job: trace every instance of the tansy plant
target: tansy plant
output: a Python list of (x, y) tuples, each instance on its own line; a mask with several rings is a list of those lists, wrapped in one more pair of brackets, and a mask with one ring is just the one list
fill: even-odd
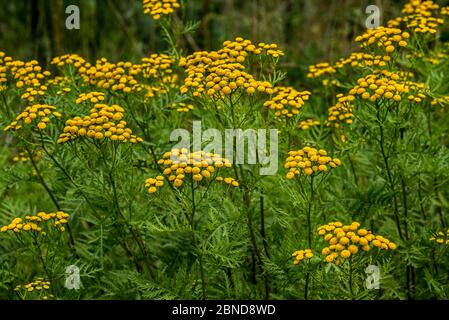
[[(252, 38), (216, 32), (218, 5), (203, 23), (187, 20), (201, 11), (192, 1), (168, 0), (141, 0), (141, 20), (148, 24), (153, 39), (160, 33), (163, 41), (155, 41), (162, 50), (124, 58), (69, 53), (47, 59), (49, 66), (32, 57), (20, 60), (0, 51), (0, 125), (3, 133), (0, 160), (0, 254), (0, 299), (301, 299), (448, 299), (448, 237), (447, 230), (449, 165), (447, 108), (449, 104), (447, 63), (449, 47), (440, 36), (447, 32), (449, 9), (432, 1), (410, 0), (400, 14), (379, 27), (363, 31), (354, 39), (355, 50), (330, 62), (316, 61), (306, 68), (307, 49), (298, 60), (288, 43), (275, 35), (276, 28)], [(170, 138), (177, 129), (188, 130), (201, 120), (202, 133), (209, 129), (232, 141), (232, 150), (210, 150), (206, 133), (198, 147), (177, 149)], [(237, 160), (237, 145), (254, 147), (248, 136), (270, 131), (269, 146), (257, 149), (256, 164)], [(260, 175), (262, 152), (276, 150), (285, 167), (267, 176)], [(83, 290), (67, 290), (64, 286), (66, 267), (76, 265), (83, 280)], [(378, 270), (381, 290), (366, 288), (367, 270)], [(228, 137), (226, 128), (244, 135)], [(149, 48), (137, 43), (134, 52)], [(259, 8), (271, 1), (261, 0)], [(141, 33), (133, 31), (130, 40)], [(290, 7), (299, 8), (294, 0)]]

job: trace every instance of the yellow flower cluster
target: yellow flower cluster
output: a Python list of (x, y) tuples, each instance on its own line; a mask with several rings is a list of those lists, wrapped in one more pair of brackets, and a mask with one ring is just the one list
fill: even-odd
[(359, 250), (368, 251), (373, 247), (376, 247), (382, 250), (393, 250), (397, 248), (397, 245), (380, 235), (375, 235), (370, 231), (360, 228), (360, 223), (356, 222), (353, 222), (349, 225), (344, 225), (340, 222), (331, 222), (318, 228), (318, 234), (324, 238), (324, 240), (328, 242), (329, 246), (323, 248), (321, 252), (325, 257), (326, 261), (332, 263), (340, 264), (342, 260), (347, 259), (359, 252)]
[(62, 232), (66, 231), (64, 225), (68, 223), (69, 215), (63, 211), (59, 211), (55, 213), (50, 213), (40, 212), (36, 215), (26, 216), (25, 219), (20, 218), (16, 218), (8, 225), (4, 226), (0, 228), (0, 232), (7, 233), (5, 232), (11, 231), (16, 233), (27, 232), (35, 232), (40, 233), (43, 235), (47, 235), (43, 228), (45, 223), (49, 223), (50, 226), (56, 228)]
[(79, 71), (87, 82), (100, 88), (107, 89), (114, 91), (123, 91), (125, 94), (135, 90), (139, 92), (140, 88), (137, 81), (134, 76), (138, 75), (139, 71), (131, 62), (118, 62), (117, 64), (109, 62), (105, 57), (101, 59), (96, 61), (96, 65), (85, 64), (86, 71), (83, 73), (80, 68)]
[(86, 101), (90, 101), (91, 103), (96, 104), (104, 101), (105, 100), (105, 96), (104, 93), (98, 92), (91, 92), (87, 93), (81, 93), (76, 100), (76, 104), (80, 104)]
[(141, 85), (141, 86), (145, 93), (144, 95), (144, 99), (147, 100), (159, 94), (163, 94), (168, 92), (168, 90), (164, 88), (159, 86), (155, 86), (147, 85), (143, 84), (145, 85)]
[(448, 229), (446, 233), (444, 233), (440, 231), (434, 235), (430, 237), (429, 241), (434, 241), (439, 244), (449, 244), (449, 231)]
[[(17, 162), (25, 163), (30, 161), (31, 160), (28, 154), (22, 151), (12, 158), (12, 161)], [(39, 161), (42, 155), (42, 153), (40, 150), (33, 155), (33, 160), (35, 161)]]
[(299, 129), (304, 130), (308, 130), (311, 128), (315, 126), (319, 126), (320, 125), (320, 121), (315, 119), (308, 119), (301, 121), (297, 127)]
[(341, 82), (336, 79), (323, 79), (322, 81), (322, 85), (326, 87), (333, 86), (338, 87), (342, 87), (342, 86)]
[(253, 44), (250, 40), (245, 40), (237, 37), (235, 41), (225, 41), (221, 50), (209, 52), (205, 51), (196, 52), (189, 56), (180, 60), (180, 66), (185, 68), (187, 75), (183, 86), (180, 87), (181, 93), (186, 93), (192, 88), (194, 96), (200, 96), (206, 94), (211, 97), (215, 96), (230, 95), (237, 90), (241, 89), (246, 91), (246, 93), (251, 94), (258, 92), (267, 92), (269, 95), (273, 93), (272, 86), (268, 81), (256, 81), (253, 76), (246, 72), (243, 63), (249, 54), (259, 55), (264, 52), (270, 56), (277, 57), (283, 54), (275, 44), (266, 44), (262, 43), (257, 46)]
[[(417, 83), (407, 80), (408, 75), (394, 73), (384, 70), (381, 72), (375, 72), (365, 77), (358, 79), (358, 85), (349, 91), (349, 95), (357, 95), (364, 99), (374, 102), (380, 99), (391, 99), (397, 102), (402, 101), (402, 94), (407, 94), (411, 91), (423, 91), (426, 86), (422, 83)], [(417, 96), (413, 95), (408, 95), (408, 100), (415, 100), (416, 102), (420, 102), (424, 96), (418, 93)]]
[(142, 139), (132, 134), (132, 130), (126, 127), (127, 123), (123, 119), (125, 110), (121, 107), (117, 105), (96, 104), (90, 111), (90, 115), (83, 117), (77, 116), (66, 121), (66, 125), (62, 134), (58, 138), (57, 143), (64, 143), (78, 138), (79, 137), (85, 137), (97, 139), (109, 139), (113, 141), (136, 143), (144, 141)]
[(341, 59), (334, 65), (337, 69), (345, 67), (346, 65), (350, 65), (353, 67), (383, 67), (387, 66), (387, 62), (391, 61), (391, 57), (387, 55), (373, 55), (366, 53), (361, 52), (352, 53), (348, 58)]
[(430, 0), (410, 0), (409, 2), (405, 4), (403, 9), (402, 12), (406, 14), (416, 14), (426, 16), (431, 16), (431, 11), (434, 10), (438, 10), (439, 6), (439, 5)]
[[(142, 58), (140, 64), (134, 64), (130, 62), (121, 61), (117, 63), (113, 63), (104, 58), (97, 60), (94, 66), (78, 55), (71, 54), (54, 58), (51, 63), (61, 67), (68, 65), (72, 66), (78, 71), (85, 84), (95, 85), (101, 89), (111, 90), (115, 92), (119, 91), (124, 93), (137, 92), (144, 92), (146, 98), (153, 97), (155, 92), (163, 93), (167, 91), (167, 88), (176, 87), (178, 78), (173, 73), (172, 67), (174, 63), (174, 58), (164, 54), (153, 54), (148, 57)], [(138, 76), (152, 80), (151, 86), (144, 83), (138, 83)]]
[(179, 103), (173, 103), (171, 106), (171, 108), (176, 109), (177, 112), (183, 113), (183, 112), (185, 113), (190, 111), (194, 108), (192, 104), (188, 104), (181, 102)]
[(424, 61), (428, 62), (434, 65), (444, 62), (449, 58), (449, 54), (447, 50), (447, 45), (441, 50), (443, 51), (436, 51), (430, 52), (425, 54), (420, 52), (415, 52), (406, 56), (409, 59), (420, 59)]
[(309, 100), (311, 93), (308, 91), (304, 91), (300, 92), (291, 87), (275, 87), (273, 93), (274, 97), (264, 103), (264, 107), (266, 107), (274, 111), (275, 117), (285, 117), (290, 118), (294, 116), (299, 114), (300, 110), (304, 105), (305, 101)]
[(16, 81), (16, 88), (29, 87), (36, 87), (40, 86), (42, 81), (46, 77), (50, 76), (50, 71), (43, 71), (39, 64), (36, 60), (25, 62), (19, 60), (15, 61), (11, 61), (6, 64), (13, 75), (13, 76)]
[(142, 63), (139, 68), (141, 69), (144, 78), (154, 78), (160, 80), (169, 75), (173, 74), (173, 69), (172, 69), (174, 62), (174, 58), (168, 55), (164, 54), (153, 54), (148, 57), (142, 58), (141, 61)]
[(24, 285), (19, 285), (15, 287), (14, 291), (26, 290), (27, 292), (40, 291), (50, 290), (51, 281), (45, 281), (45, 280), (41, 278), (37, 278), (36, 280), (28, 284)]
[(25, 93), (24, 92), (21, 96), (21, 99), (26, 100), (31, 103), (44, 97), (48, 88), (46, 85), (41, 85), (38, 87), (32, 87), (26, 88)]
[(330, 75), (336, 73), (336, 71), (335, 67), (326, 62), (323, 62), (318, 64), (309, 66), (308, 69), (307, 78), (317, 78), (322, 76), (323, 75)]
[(445, 106), (449, 105), (449, 96), (441, 96), (443, 97), (435, 98), (431, 101), (431, 105), (434, 106), (436, 105)]
[(295, 251), (292, 255), (292, 257), (295, 257), (295, 259), (293, 263), (296, 265), (300, 264), (304, 259), (311, 259), (314, 255), (311, 249), (303, 249), (305, 250), (301, 250)]
[(238, 187), (239, 183), (232, 177), (223, 177), (218, 174), (220, 170), (228, 169), (232, 167), (232, 165), (228, 159), (223, 158), (219, 155), (202, 151), (190, 152), (185, 148), (181, 149), (173, 149), (169, 152), (166, 152), (158, 162), (158, 164), (163, 171), (163, 175), (147, 179), (145, 185), (149, 192), (152, 193), (156, 192), (158, 188), (163, 187), (165, 178), (167, 177), (169, 181), (173, 183), (174, 187), (179, 188), (183, 185), (186, 178), (190, 176), (196, 183), (200, 183), (201, 181), (214, 178), (218, 181), (222, 181), (231, 186)]
[(22, 128), (22, 124), (28, 125), (37, 123), (37, 129), (44, 130), (50, 122), (50, 116), (58, 118), (62, 116), (59, 112), (55, 111), (56, 107), (44, 104), (34, 104), (36, 105), (29, 106), (21, 113), (16, 117), (16, 120), (6, 127), (4, 129), (5, 132), (11, 130), (18, 130)]
[(387, 53), (391, 53), (396, 50), (397, 46), (402, 47), (406, 47), (408, 44), (406, 40), (411, 36), (408, 32), (403, 32), (399, 29), (395, 28), (381, 27), (369, 29), (363, 34), (357, 37), (356, 37), (355, 41), (360, 43), (362, 48), (365, 48), (373, 46), (380, 48)]
[(449, 7), (442, 7), (440, 13), (444, 16), (449, 16)]
[[(70, 66), (70, 65), (78, 69), (79, 68), (83, 68), (86, 61), (85, 59), (76, 54), (67, 54), (62, 56), (56, 57), (52, 59), (51, 64), (61, 67), (68, 65)], [(80, 72), (86, 71), (85, 69), (81, 69)]]
[(50, 72), (43, 70), (36, 60), (25, 62), (18, 60), (14, 60), (10, 57), (5, 56), (4, 52), (0, 52), (0, 85), (3, 91), (7, 87), (2, 84), (7, 83), (8, 73), (10, 73), (13, 80), (15, 80), (17, 89), (24, 90), (21, 96), (21, 98), (30, 102), (37, 102), (38, 99), (43, 97), (47, 89), (47, 85), (44, 85), (46, 77), (50, 76)]
[(351, 102), (356, 98), (353, 95), (345, 96), (342, 94), (338, 94), (337, 97), (338, 100), (336, 104), (328, 109), (328, 116), (325, 122), (325, 126), (339, 128), (343, 125), (347, 124), (348, 125), (352, 124), (354, 116), (353, 111), (354, 108)]
[(141, 89), (135, 77), (141, 70), (130, 62), (118, 62), (117, 64), (109, 62), (106, 58), (102, 58), (96, 61), (95, 66), (87, 62), (81, 57), (77, 55), (70, 54), (54, 58), (51, 63), (61, 67), (66, 65), (70, 65), (76, 68), (83, 79), (84, 82), (106, 90), (119, 91), (126, 93), (133, 91), (140, 91)]
[(293, 179), (297, 176), (301, 175), (301, 173), (306, 176), (316, 175), (322, 172), (326, 172), (330, 169), (335, 168), (341, 164), (341, 161), (339, 159), (330, 157), (327, 155), (327, 151), (322, 149), (319, 150), (318, 149), (307, 146), (302, 149), (295, 151), (289, 151), (288, 156), (285, 162), (284, 168), (289, 169), (289, 171), (286, 175), (287, 179)]
[(406, 28), (416, 33), (425, 33), (434, 34), (438, 31), (438, 27), (444, 24), (444, 20), (439, 18), (432, 17), (432, 11), (437, 11), (440, 6), (432, 1), (412, 0), (406, 3), (402, 12), (407, 15), (403, 17), (399, 17), (389, 21), (387, 24), (390, 27)]
[(173, 13), (176, 9), (180, 8), (180, 5), (177, 0), (143, 0), (143, 3), (144, 13), (147, 14), (151, 15), (154, 20), (158, 20), (164, 15), (168, 15)]
[(70, 86), (72, 81), (67, 77), (65, 76), (57, 76), (55, 77), (47, 80), (46, 85), (51, 88), (55, 88), (57, 91), (56, 90), (56, 95), (61, 95), (64, 93), (72, 92)]
[[(360, 52), (355, 52), (346, 58), (342, 58), (333, 65), (325, 62), (315, 65), (309, 66), (308, 71), (307, 78), (317, 78), (323, 75), (331, 75), (337, 72), (338, 69), (341, 69), (348, 65), (352, 67), (377, 67), (379, 68), (386, 67), (388, 62), (391, 61), (391, 57), (387, 55), (373, 55), (368, 53)], [(333, 80), (333, 85), (339, 85), (338, 80)], [(327, 83), (323, 83), (323, 85), (327, 85)]]
[(13, 59), (11, 58), (6, 56), (6, 55), (4, 52), (0, 51), (0, 92), (6, 90), (7, 76), (8, 68), (6, 64), (9, 61)]

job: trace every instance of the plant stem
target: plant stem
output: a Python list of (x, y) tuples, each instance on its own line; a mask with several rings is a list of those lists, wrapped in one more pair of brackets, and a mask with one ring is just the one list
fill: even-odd
[(380, 110), (378, 105), (377, 112), (377, 117), (379, 126), (380, 134), (380, 140), (379, 142), (382, 156), (387, 173), (387, 177), (390, 188), (393, 193), (393, 206), (395, 221), (397, 228), (398, 233), (400, 238), (404, 241), (404, 239), (400, 225), (400, 222), (398, 210), (398, 203), (397, 198), (395, 192), (394, 184), (387, 155), (385, 151), (384, 140), (385, 139), (383, 125), (380, 118)]
[(195, 191), (193, 179), (191, 179), (190, 188), (191, 186), (192, 213), (191, 211), (191, 214), (190, 223), (193, 236), (193, 241), (197, 249), (199, 257), (200, 275), (201, 279), (202, 291), (202, 298), (203, 300), (207, 300), (207, 287), (204, 266), (202, 249), (196, 238), (195, 231), (194, 221), (194, 217), (196, 212)]
[[(58, 211), (61, 211), (61, 207), (56, 199), (56, 198), (51, 190), (43, 178), (41, 173), (35, 161), (34, 156), (26, 143), (25, 144), (25, 149), (29, 155), (30, 161), (42, 186), (43, 186), (50, 198), (54, 204)], [(68, 223), (66, 224), (69, 235), (70, 242), (69, 243), (71, 248), (73, 249), (75, 245), (75, 242), (69, 225)]]
[(352, 256), (349, 260), (349, 285), (351, 296), (351, 300), (354, 300), (353, 283), (353, 273)]
[(261, 221), (261, 234), (263, 242), (265, 253), (269, 259), (271, 259), (268, 248), (268, 243), (265, 232), (265, 218), (264, 201), (264, 197), (262, 194), (260, 197), (260, 203)]

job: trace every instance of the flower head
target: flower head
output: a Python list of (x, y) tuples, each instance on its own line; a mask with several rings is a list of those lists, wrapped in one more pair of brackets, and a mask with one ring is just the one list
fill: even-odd
[(158, 162), (163, 174), (156, 177), (147, 179), (145, 185), (150, 193), (156, 192), (158, 188), (162, 187), (166, 179), (172, 183), (175, 188), (181, 188), (187, 179), (191, 179), (193, 183), (199, 184), (204, 181), (209, 181), (212, 179), (229, 185), (234, 187), (238, 187), (239, 183), (227, 173), (232, 166), (229, 160), (221, 157), (220, 155), (202, 151), (194, 152), (190, 152), (184, 148), (182, 149), (173, 149), (169, 152), (166, 152)]
[(286, 175), (287, 179), (293, 179), (297, 176), (310, 176), (319, 174), (323, 172), (327, 172), (332, 169), (335, 168), (341, 164), (341, 161), (339, 159), (330, 157), (327, 152), (323, 149), (319, 150), (315, 148), (307, 146), (300, 150), (294, 151), (290, 151), (287, 158), (285, 162), (284, 168), (289, 169), (289, 171)]
[(47, 232), (50, 228), (55, 228), (62, 232), (65, 231), (64, 225), (68, 223), (69, 215), (63, 211), (59, 211), (54, 213), (50, 213), (40, 212), (35, 215), (27, 216), (24, 218), (16, 218), (11, 221), (11, 223), (0, 228), (0, 232), (5, 233), (9, 232), (20, 233), (24, 233), (35, 232), (45, 236)]
[(200, 96), (204, 93), (210, 97), (218, 97), (230, 95), (238, 90), (243, 91), (251, 95), (257, 92), (265, 92), (269, 94), (273, 93), (272, 85), (266, 81), (258, 81), (252, 75), (247, 72), (247, 67), (243, 64), (250, 55), (260, 55), (264, 53), (269, 56), (276, 58), (284, 54), (278, 49), (276, 44), (269, 44), (261, 43), (256, 46), (249, 40), (245, 40), (237, 37), (235, 41), (224, 41), (223, 48), (218, 51), (202, 51), (196, 52), (189, 56), (181, 59), (180, 66), (185, 68), (187, 75), (183, 85), (180, 89), (182, 94), (192, 90), (194, 96)]
[(292, 255), (292, 257), (295, 257), (295, 259), (293, 263), (296, 265), (300, 264), (303, 260), (310, 260), (314, 255), (312, 250), (310, 249), (303, 249), (305, 250), (301, 250), (295, 251)]
[(395, 250), (398, 246), (383, 236), (373, 234), (372, 232), (366, 229), (360, 228), (360, 223), (356, 222), (353, 222), (349, 225), (344, 225), (340, 222), (331, 222), (318, 228), (318, 233), (329, 245), (323, 248), (321, 252), (323, 256), (325, 256), (326, 261), (339, 264), (343, 260), (350, 258), (352, 256), (357, 254), (362, 251), (368, 251), (373, 248), (377, 248), (381, 250)]
[(20, 129), (25, 125), (37, 127), (40, 130), (44, 130), (51, 121), (51, 118), (60, 118), (61, 114), (57, 111), (56, 112), (56, 107), (50, 105), (44, 104), (37, 104), (26, 107), (24, 111), (17, 116), (15, 120), (6, 127), (4, 129), (5, 133), (7, 131), (13, 130), (15, 131)]
[(126, 142), (135, 143), (144, 141), (142, 139), (132, 134), (132, 130), (127, 127), (127, 123), (121, 119), (123, 119), (125, 111), (122, 107), (115, 105), (110, 106), (103, 104), (96, 104), (90, 111), (89, 115), (82, 117), (78, 116), (66, 121), (66, 125), (63, 132), (59, 137), (57, 141), (59, 143), (63, 143), (74, 140), (80, 137), (84, 137), (101, 140), (104, 139), (126, 143)]
[(174, 13), (175, 9), (181, 8), (180, 7), (180, 5), (177, 0), (143, 0), (143, 3), (144, 13), (147, 14), (151, 15), (154, 20), (159, 20), (162, 16), (167, 15)]
[(311, 93), (308, 91), (304, 91), (300, 92), (291, 87), (276, 87), (273, 91), (273, 97), (269, 100), (264, 103), (264, 107), (266, 107), (274, 111), (274, 115), (279, 118), (284, 117), (290, 118), (300, 113), (300, 109), (305, 105), (305, 101), (309, 100)]

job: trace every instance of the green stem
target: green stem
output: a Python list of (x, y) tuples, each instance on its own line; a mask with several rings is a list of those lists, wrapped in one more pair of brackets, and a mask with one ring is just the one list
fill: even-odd
[(349, 285), (351, 296), (351, 300), (354, 300), (353, 283), (353, 273), (352, 256), (349, 260)]
[(194, 217), (196, 212), (196, 208), (195, 193), (194, 183), (193, 179), (191, 179), (190, 188), (191, 186), (192, 207), (192, 211), (190, 221), (191, 228), (193, 236), (193, 241), (197, 249), (199, 257), (200, 274), (202, 289), (202, 298), (203, 300), (207, 300), (207, 286), (204, 267), (203, 254), (202, 249), (196, 238), (195, 231), (194, 221)]
[[(30, 161), (42, 186), (43, 186), (50, 198), (54, 204), (58, 211), (61, 211), (61, 207), (56, 199), (56, 198), (51, 190), (43, 178), (41, 173), (35, 161), (34, 156), (31, 151), (29, 147), (25, 144), (25, 149), (29, 155)], [(67, 228), (69, 235), (70, 243), (70, 247), (73, 249), (75, 245), (74, 239), (69, 225), (67, 222)]]
[(389, 159), (385, 151), (384, 140), (385, 140), (384, 133), (383, 125), (380, 118), (380, 110), (378, 105), (377, 116), (380, 133), (380, 140), (379, 142), (382, 156), (387, 173), (387, 177), (390, 188), (393, 193), (393, 206), (395, 221), (398, 233), (400, 238), (404, 241), (404, 239), (400, 225), (400, 222), (398, 210), (398, 202), (396, 197), (394, 184), (390, 167), (389, 163)]

